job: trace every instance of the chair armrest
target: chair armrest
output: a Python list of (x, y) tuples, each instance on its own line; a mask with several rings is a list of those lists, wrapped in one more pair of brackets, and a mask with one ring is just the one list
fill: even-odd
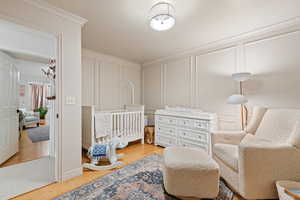
[(239, 146), (239, 190), (243, 196), (249, 199), (263, 199), (272, 197), (277, 198), (275, 182), (279, 180), (300, 180), (300, 150), (287, 144), (280, 144), (256, 137), (257, 136), (246, 137)]
[(217, 144), (215, 143), (232, 144), (236, 144), (234, 145), (240, 144), (241, 140), (247, 135), (247, 133), (243, 131), (216, 131), (211, 133), (212, 141), (212, 145)]

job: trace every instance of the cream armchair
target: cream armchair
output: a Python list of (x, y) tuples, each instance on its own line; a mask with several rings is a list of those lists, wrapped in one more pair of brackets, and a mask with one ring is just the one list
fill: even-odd
[(228, 182), (230, 186), (246, 199), (271, 199), (278, 198), (275, 183), (278, 180), (291, 180), (300, 181), (300, 127), (299, 118), (300, 110), (278, 109), (268, 109), (256, 107), (253, 112), (253, 116), (245, 131), (237, 132), (218, 132), (212, 134), (212, 138), (213, 156), (220, 166), (221, 176)]

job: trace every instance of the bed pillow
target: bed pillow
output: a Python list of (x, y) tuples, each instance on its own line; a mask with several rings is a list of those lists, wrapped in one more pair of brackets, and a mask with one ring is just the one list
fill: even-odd
[(300, 122), (298, 121), (295, 125), (293, 130), (289, 137), (288, 142), (290, 144), (300, 149)]

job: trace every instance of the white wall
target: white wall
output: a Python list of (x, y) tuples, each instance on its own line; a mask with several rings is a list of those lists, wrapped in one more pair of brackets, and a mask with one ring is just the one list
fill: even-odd
[[(61, 179), (66, 179), (82, 174), (81, 159), (81, 25), (84, 20), (64, 12), (59, 9), (52, 8), (41, 1), (29, 0), (11, 0), (7, 1), (1, 1), (0, 12), (0, 19), (9, 20), (56, 36), (60, 35), (61, 39), (62, 52), (58, 55), (61, 57), (62, 64), (58, 63), (61, 68), (59, 72), (61, 76), (61, 93), (59, 101), (60, 101), (60, 114), (59, 128), (60, 132), (58, 144), (61, 154), (59, 158), (60, 168), (59, 175)], [(23, 45), (22, 47), (25, 51), (29, 50), (31, 52), (40, 51), (39, 45), (33, 45), (24, 41), (18, 41), (16, 44)], [(73, 96), (76, 100), (75, 105), (67, 105), (65, 99), (68, 96)], [(12, 51), (19, 47), (12, 46)], [(40, 54), (47, 54), (45, 52)]]
[(300, 80), (299, 76), (300, 72), (300, 30), (299, 32), (300, 20), (295, 21), (291, 21), (243, 35), (238, 36), (201, 47), (193, 51), (185, 52), (156, 61), (151, 62), (143, 65), (143, 101), (146, 106), (146, 110), (151, 113), (156, 109), (165, 105), (176, 106), (184, 106), (203, 109), (203, 110), (217, 113), (219, 117), (219, 129), (240, 129), (240, 115), (239, 106), (229, 105), (225, 102), (230, 95), (238, 92), (238, 83), (232, 80), (231, 74), (240, 71), (250, 71), (253, 75), (253, 80), (246, 82), (244, 86), (246, 95), (249, 100), (248, 106), (261, 105), (270, 107), (293, 108), (300, 108), (300, 91), (297, 87)]
[(24, 96), (19, 96), (19, 104), (20, 108), (26, 108), (27, 110), (31, 110), (31, 92), (29, 83), (34, 82), (42, 84), (50, 84), (50, 81), (45, 77), (47, 76), (43, 75), (41, 69), (47, 67), (47, 64), (34, 62), (17, 59), (15, 63), (18, 70), (20, 74), (20, 80), (19, 85), (24, 85), (25, 87), (25, 92)]
[(141, 103), (141, 65), (127, 61), (119, 58), (98, 53), (90, 50), (84, 49), (82, 53), (82, 105), (96, 105), (102, 110), (118, 109), (122, 108), (126, 104), (131, 104), (131, 91), (129, 86), (127, 82), (128, 80), (132, 81), (135, 85), (135, 103), (137, 104)]
[[(15, 24), (8, 23), (5, 21), (1, 20), (0, 26), (0, 30), (1, 38), (0, 36), (1, 49), (4, 50), (35, 55), (38, 56), (48, 58), (54, 58), (56, 53), (56, 44), (54, 39), (51, 35), (39, 31), (33, 32), (30, 28), (26, 28)], [(18, 29), (18, 31), (15, 30)]]
[(17, 68), (20, 73), (20, 79), (21, 83), (24, 83), (32, 81), (32, 82), (36, 81), (38, 82), (42, 82), (49, 83), (49, 81), (46, 77), (41, 71), (43, 68), (46, 69), (48, 65), (44, 63), (33, 62), (24, 60), (17, 59), (15, 63)]

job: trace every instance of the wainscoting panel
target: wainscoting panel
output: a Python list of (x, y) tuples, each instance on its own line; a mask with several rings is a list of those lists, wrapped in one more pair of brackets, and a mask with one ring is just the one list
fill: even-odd
[[(121, 66), (116, 64), (110, 63), (100, 63), (100, 88), (97, 90), (100, 91), (100, 102), (98, 102), (98, 105), (100, 105), (100, 110), (118, 109), (122, 108), (121, 95)], [(129, 95), (130, 97), (130, 92)]]
[(141, 72), (142, 74), (141, 69), (131, 68), (133, 67), (128, 67), (124, 66), (126, 67), (122, 67), (121, 72), (121, 100), (122, 104), (131, 104), (131, 89), (129, 84), (128, 81), (129, 79), (135, 86), (135, 92), (134, 90), (135, 96), (135, 103), (139, 104), (140, 102), (141, 104), (141, 87), (142, 83)]
[(284, 108), (300, 108), (300, 88), (299, 90), (300, 75), (300, 31), (291, 33), (250, 43), (246, 44), (246, 60), (247, 67), (253, 74), (253, 79), (245, 83), (245, 92), (249, 99), (249, 105), (268, 105), (269, 107)]
[(163, 91), (164, 97), (163, 95), (164, 100), (163, 103), (164, 105), (175, 106), (181, 106), (190, 107), (191, 87), (190, 81), (191, 83), (190, 57), (186, 57), (188, 58), (185, 58), (166, 63), (163, 67), (164, 79), (163, 85), (164, 93)]
[(82, 66), (85, 68), (82, 68), (82, 104), (85, 105), (92, 105), (94, 102), (94, 86), (95, 88), (94, 80), (94, 76), (93, 78), (95, 66), (96, 62), (95, 59), (82, 58)]
[(143, 69), (143, 102), (146, 107), (147, 112), (152, 112), (156, 109), (161, 108), (163, 104), (163, 84), (162, 86), (163, 78), (163, 66), (160, 64), (151, 66), (148, 67)]
[(168, 105), (175, 106), (184, 106), (203, 109), (203, 110), (217, 113), (219, 120), (219, 128), (229, 130), (235, 129), (240, 131), (240, 106), (231, 105), (227, 104), (227, 98), (231, 95), (238, 92), (238, 86), (240, 85), (231, 78), (232, 73), (245, 71), (252, 72), (253, 76), (251, 80), (244, 83), (244, 92), (249, 101), (247, 104), (251, 115), (251, 107), (257, 105), (265, 106), (273, 108), (300, 108), (300, 90), (298, 90), (300, 69), (299, 65), (300, 61), (300, 18), (288, 21), (243, 34), (205, 45), (194, 50), (178, 53), (178, 54), (143, 64), (143, 101), (146, 106), (146, 110), (154, 112), (155, 109)]
[(82, 105), (95, 105), (102, 110), (122, 109), (125, 104), (131, 104), (131, 89), (127, 81), (133, 82), (135, 86), (135, 103), (140, 105), (141, 101), (141, 66), (137, 64), (133, 63), (114, 57), (101, 54), (88, 50), (83, 50), (82, 63)]
[(206, 111), (213, 112), (217, 113), (219, 117), (219, 122), (220, 128), (225, 129), (235, 129), (239, 128), (239, 123), (237, 123), (239, 118), (239, 112), (236, 112), (238, 106), (231, 105), (227, 104), (227, 98), (238, 91), (238, 83), (234, 81), (230, 75), (236, 71), (236, 48), (227, 48), (196, 56), (196, 107), (200, 108)]

